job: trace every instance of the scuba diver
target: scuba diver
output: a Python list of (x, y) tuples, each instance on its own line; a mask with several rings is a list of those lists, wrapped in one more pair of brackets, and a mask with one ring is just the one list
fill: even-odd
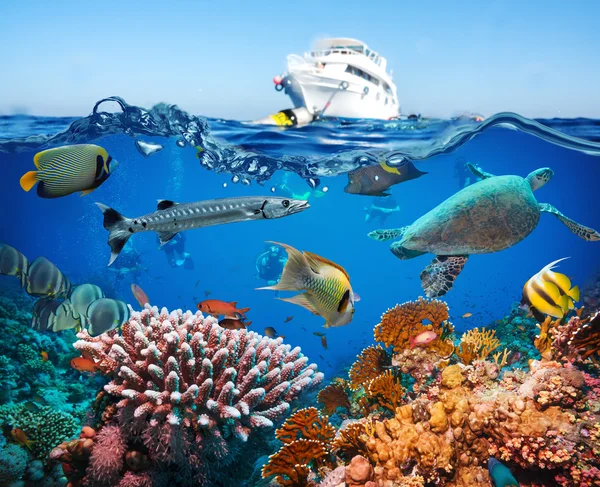
[[(177, 233), (173, 238), (160, 247), (161, 250), (164, 250), (167, 256), (170, 267), (182, 267), (187, 270), (193, 270), (195, 266), (190, 253), (185, 251), (185, 236), (181, 233)], [(157, 240), (160, 245), (160, 240), (157, 236)]]
[(365, 208), (365, 221), (368, 222), (372, 220), (377, 220), (378, 224), (385, 225), (386, 220), (392, 213), (399, 212), (400, 208), (397, 204), (396, 200), (391, 196), (386, 197), (378, 197), (374, 198), (370, 206)]
[(142, 272), (147, 272), (148, 268), (142, 265), (140, 252), (136, 249), (131, 241), (128, 241), (123, 248), (120, 254), (120, 257), (117, 262), (108, 268), (108, 270), (115, 273), (115, 278), (114, 287), (119, 288), (126, 276), (130, 276), (133, 283), (139, 282)]
[(261, 279), (266, 281), (269, 286), (276, 285), (280, 278), (287, 259), (287, 255), (285, 251), (282, 247), (275, 245), (269, 245), (266, 250), (259, 254), (256, 259), (256, 268), (257, 274), (256, 279)]

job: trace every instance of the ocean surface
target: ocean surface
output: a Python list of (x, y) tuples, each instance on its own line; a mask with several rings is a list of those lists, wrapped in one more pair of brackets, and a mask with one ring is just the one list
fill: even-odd
[[(139, 308), (129, 286), (136, 284), (144, 290), (153, 306), (196, 311), (197, 302), (207, 299), (234, 301), (247, 311), (250, 329), (262, 335), (266, 327), (272, 327), (293, 347), (299, 346), (324, 375), (323, 386), (335, 377), (344, 376), (362, 349), (374, 343), (373, 328), (388, 308), (424, 296), (419, 275), (432, 259), (431, 254), (401, 262), (388, 250), (389, 242), (376, 242), (366, 235), (374, 229), (404, 227), (477, 179), (465, 167), (469, 162), (494, 175), (518, 175), (524, 177), (536, 169), (550, 166), (555, 176), (534, 194), (539, 203), (550, 203), (574, 221), (599, 230), (598, 187), (600, 180), (600, 121), (587, 119), (531, 120), (505, 112), (478, 123), (467, 118), (383, 121), (329, 120), (289, 129), (191, 115), (171, 105), (161, 105), (147, 111), (115, 97), (98, 103), (88, 118), (0, 116), (0, 157), (2, 172), (0, 241), (21, 251), (31, 261), (41, 255), (52, 261), (73, 283), (91, 282), (101, 287), (107, 295)], [(525, 240), (501, 252), (471, 256), (448, 294), (440, 298), (447, 303), (456, 335), (475, 327), (488, 327), (508, 316), (521, 299), (524, 283), (548, 263), (568, 256), (559, 269), (582, 289), (593, 283), (600, 269), (600, 243), (580, 240), (552, 215), (543, 214), (537, 227)], [(97, 201), (133, 218), (155, 211), (157, 199), (190, 202), (236, 196), (278, 196), (307, 198), (311, 208), (296, 215), (270, 221), (254, 221), (183, 231), (185, 252), (189, 254), (187, 265), (174, 265), (153, 232), (132, 235), (127, 263), (108, 266), (110, 250)], [(323, 329), (324, 319), (298, 306), (276, 299), (274, 292), (255, 290), (268, 284), (260, 276), (260, 260), (270, 248), (268, 241), (280, 242), (318, 254), (342, 266), (350, 276), (353, 290), (360, 295), (352, 322), (344, 327)], [(93, 143), (104, 147), (119, 164), (114, 174), (91, 195), (44, 199), (21, 189), (19, 179), (27, 171), (34, 170), (33, 155), (40, 150), (73, 143)], [(382, 223), (366, 217), (376, 198), (344, 192), (349, 172), (384, 160), (392, 167), (410, 161), (426, 175), (391, 187), (389, 191), (400, 209)], [(0, 276), (7, 297), (22, 294), (21, 308), (33, 303), (12, 276)], [(146, 157), (134, 146), (136, 140), (163, 145), (163, 150)], [(86, 382), (91, 402), (100, 379), (96, 376)], [(326, 332), (327, 350), (314, 332)], [(21, 392), (10, 401), (32, 400)], [(66, 375), (79, 380), (66, 365)]]

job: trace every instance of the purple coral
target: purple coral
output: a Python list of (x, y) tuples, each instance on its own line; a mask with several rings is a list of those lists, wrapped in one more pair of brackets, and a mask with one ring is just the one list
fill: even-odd
[(201, 313), (175, 311), (169, 314), (168, 310), (148, 307), (140, 312), (134, 312), (122, 329), (122, 336), (114, 332), (91, 338), (85, 331), (80, 333), (74, 347), (90, 357), (115, 377), (104, 389), (117, 399), (118, 414), (113, 419), (129, 441), (142, 441), (152, 465), (176, 465), (194, 479), (206, 478), (202, 466), (207, 456), (214, 463), (232, 462), (232, 446), (246, 442), (253, 431), (270, 427), (290, 409), (290, 402), (304, 390), (321, 382), (323, 375), (295, 348), (283, 344), (281, 338), (271, 339), (246, 330), (224, 330), (214, 318), (204, 318)]

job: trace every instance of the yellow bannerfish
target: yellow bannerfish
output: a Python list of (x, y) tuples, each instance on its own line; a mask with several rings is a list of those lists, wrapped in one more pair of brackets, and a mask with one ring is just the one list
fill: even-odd
[(530, 279), (526, 283), (523, 289), (522, 305), (529, 308), (532, 313), (539, 321), (543, 321), (543, 315), (547, 315), (555, 318), (562, 318), (567, 314), (569, 310), (574, 308), (574, 302), (579, 301), (580, 295), (578, 286), (571, 287), (571, 282), (567, 276), (553, 271), (557, 264), (567, 258), (562, 258), (547, 265)]
[(43, 198), (57, 198), (81, 191), (81, 196), (88, 194), (101, 185), (114, 171), (118, 164), (103, 147), (91, 144), (78, 144), (53, 148), (37, 153), (34, 157), (34, 163), (38, 170), (25, 173), (20, 180), (20, 184), (24, 191), (30, 191), (37, 182), (37, 195)]
[(279, 283), (273, 286), (263, 287), (257, 289), (282, 290), (301, 290), (305, 292), (289, 298), (278, 298), (284, 301), (299, 305), (326, 319), (325, 327), (344, 326), (352, 320), (354, 312), (354, 303), (359, 300), (358, 295), (353, 292), (348, 274), (344, 268), (333, 262), (310, 252), (301, 252), (288, 245), (275, 242), (268, 242), (282, 246), (289, 255)]

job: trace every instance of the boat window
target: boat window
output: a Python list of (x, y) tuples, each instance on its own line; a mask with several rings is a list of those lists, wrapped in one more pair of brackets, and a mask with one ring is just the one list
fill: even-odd
[(379, 80), (360, 69), (350, 65), (348, 65), (345, 71), (351, 74), (362, 78), (372, 83), (377, 86), (379, 85)]
[(393, 93), (392, 92), (390, 88), (387, 83), (384, 82), (383, 85), (384, 90), (389, 94)]

